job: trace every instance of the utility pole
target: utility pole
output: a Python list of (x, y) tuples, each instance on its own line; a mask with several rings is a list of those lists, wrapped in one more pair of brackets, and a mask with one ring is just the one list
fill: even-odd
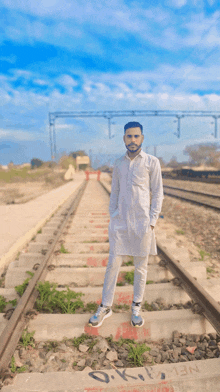
[(90, 164), (91, 169), (92, 167), (92, 151), (90, 148), (89, 152)]
[(154, 146), (154, 156), (157, 157), (157, 146)]

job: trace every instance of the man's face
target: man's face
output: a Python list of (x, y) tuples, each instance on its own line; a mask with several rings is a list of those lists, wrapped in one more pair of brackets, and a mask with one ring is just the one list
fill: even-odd
[(133, 153), (139, 150), (144, 139), (144, 135), (142, 135), (141, 130), (139, 127), (133, 127), (135, 128), (130, 128), (126, 130), (126, 132), (123, 137), (126, 147), (132, 154), (133, 151)]

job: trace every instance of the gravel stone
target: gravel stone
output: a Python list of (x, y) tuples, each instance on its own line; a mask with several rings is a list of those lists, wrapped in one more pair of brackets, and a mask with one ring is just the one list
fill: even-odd
[(150, 352), (150, 355), (154, 357), (157, 357), (159, 353), (159, 349), (155, 348), (156, 349), (152, 349)]
[(82, 359), (81, 359), (77, 362), (77, 366), (81, 367), (85, 366), (86, 362), (86, 359), (84, 358)]
[(89, 346), (82, 344), (80, 344), (79, 347), (79, 351), (84, 353), (88, 351), (89, 347)]
[(118, 356), (116, 351), (112, 351), (112, 350), (108, 352), (107, 351), (106, 358), (107, 359), (110, 361), (116, 361), (118, 360)]
[(180, 332), (179, 333), (176, 329), (175, 331), (173, 331), (172, 335), (173, 341), (175, 338), (179, 339), (181, 335)]
[(38, 349), (43, 349), (45, 344), (45, 342), (39, 342), (38, 347)]
[(40, 351), (39, 353), (39, 357), (42, 359), (46, 359), (46, 353), (44, 351)]
[(169, 354), (166, 350), (165, 353), (163, 350), (161, 353), (161, 361), (164, 362), (164, 361), (169, 359)]
[(22, 361), (21, 360), (19, 355), (19, 351), (17, 350), (15, 350), (14, 355), (15, 363), (16, 367), (22, 367), (23, 365)]
[(162, 346), (162, 350), (165, 351), (169, 350), (169, 345), (167, 344), (163, 344)]
[(160, 306), (155, 302), (152, 302), (151, 304), (153, 311), (157, 311), (160, 310)]
[[(203, 250), (209, 253), (212, 264), (206, 260), (204, 260), (214, 271), (213, 276), (220, 277), (220, 269), (219, 265), (220, 259), (220, 252), (219, 248), (220, 238), (220, 216), (210, 209), (180, 200), (167, 196), (166, 195), (163, 203), (161, 215), (162, 214), (168, 223), (172, 223), (178, 226), (185, 232), (185, 236), (191, 243), (198, 244), (201, 248)], [(171, 186), (192, 187), (192, 182), (188, 181), (168, 180)], [(196, 187), (201, 186), (204, 190), (204, 183), (195, 182)], [(218, 185), (214, 185), (218, 195)], [(206, 184), (210, 187), (211, 184)], [(167, 180), (164, 181), (168, 184)]]
[(103, 339), (101, 340), (93, 347), (93, 351), (101, 350), (101, 351), (105, 353), (107, 350), (111, 350), (110, 349), (109, 345), (106, 340)]
[(124, 365), (122, 361), (121, 360), (117, 360), (119, 361), (115, 362), (115, 366), (120, 367), (124, 367)]
[(83, 372), (91, 372), (92, 370), (92, 368), (88, 366), (86, 366), (83, 370)]
[(61, 343), (58, 348), (59, 350), (64, 352), (68, 351), (68, 347), (65, 345), (67, 344)]
[(156, 363), (160, 363), (162, 358), (162, 355), (159, 353), (156, 358), (155, 361)]
[(92, 358), (87, 358), (86, 361), (86, 366), (91, 367), (91, 366), (93, 362)]
[(26, 351), (24, 347), (20, 347), (19, 350), (19, 355), (21, 359), (24, 357), (25, 357)]

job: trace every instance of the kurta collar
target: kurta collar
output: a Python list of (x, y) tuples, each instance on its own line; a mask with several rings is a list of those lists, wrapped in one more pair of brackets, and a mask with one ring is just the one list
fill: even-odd
[[(135, 158), (139, 156), (142, 158), (144, 157), (144, 153), (142, 149), (141, 150), (137, 156)], [(130, 157), (128, 155), (128, 151), (126, 151), (125, 156), (125, 158), (130, 159)]]

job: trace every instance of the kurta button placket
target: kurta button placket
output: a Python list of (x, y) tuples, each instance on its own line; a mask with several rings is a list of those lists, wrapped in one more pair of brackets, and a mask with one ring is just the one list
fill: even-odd
[[(128, 157), (127, 153), (115, 162), (112, 179), (112, 185), (109, 209), (110, 213), (109, 236), (110, 248), (110, 252), (119, 255), (145, 256), (148, 254), (157, 254), (154, 230), (150, 228), (151, 223), (154, 226), (161, 210), (163, 196), (163, 192), (161, 170), (159, 160), (155, 157), (145, 153), (141, 150), (139, 154), (132, 160)], [(151, 208), (150, 205), (150, 188), (152, 193)]]

